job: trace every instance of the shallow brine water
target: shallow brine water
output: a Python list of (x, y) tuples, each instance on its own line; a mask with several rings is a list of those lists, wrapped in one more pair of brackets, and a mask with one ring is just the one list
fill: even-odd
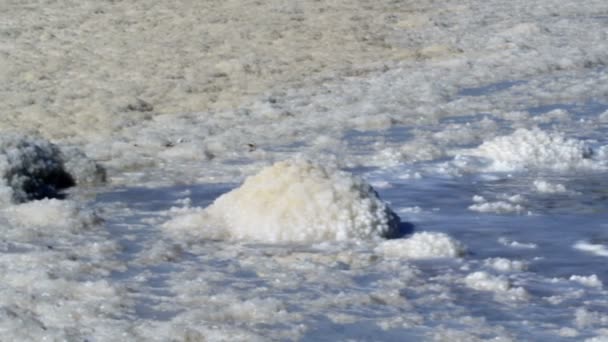
[[(606, 125), (599, 118), (608, 106), (595, 101), (578, 104), (558, 104), (526, 109), (531, 120), (554, 115), (559, 119), (514, 132), (511, 122), (482, 113), (447, 119), (432, 125), (395, 127), (388, 130), (346, 133), (343, 141), (365, 158), (378, 158), (374, 144), (382, 140), (388, 147), (406, 146), (420, 136), (470, 129), (482, 137), (481, 127), (491, 120), (499, 138), (453, 144), (437, 157), (386, 163), (385, 167), (356, 167), (348, 170), (366, 179), (402, 219), (400, 237), (387, 241), (299, 242), (260, 243), (217, 239), (184, 239), (169, 233), (163, 224), (172, 217), (184, 215), (198, 207), (203, 208), (240, 184), (203, 184), (154, 188), (121, 188), (98, 195), (95, 205), (104, 209), (109, 232), (124, 248), (116, 255), (127, 267), (109, 276), (110, 281), (133, 291), (126, 296), (132, 303), (131, 320), (151, 339), (157, 334), (186, 329), (193, 336), (215, 334), (245, 339), (358, 340), (410, 340), (421, 339), (458, 340), (492, 339), (501, 340), (582, 340), (604, 334), (608, 323), (608, 305), (604, 283), (608, 277), (605, 262), (608, 255), (607, 213), (608, 190), (602, 146), (606, 145)], [(483, 89), (461, 91), (459, 96), (486, 96), (524, 81), (488, 86)], [(502, 155), (480, 153), (485, 145), (498, 144)], [(560, 136), (545, 136), (559, 131)]]

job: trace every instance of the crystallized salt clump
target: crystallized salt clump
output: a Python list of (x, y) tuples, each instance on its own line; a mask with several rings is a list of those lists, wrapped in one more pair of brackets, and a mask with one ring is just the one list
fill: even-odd
[(375, 252), (391, 258), (419, 259), (448, 258), (461, 256), (465, 252), (465, 248), (457, 241), (451, 238), (447, 235), (443, 233), (425, 232), (420, 232), (414, 234), (408, 238), (385, 241), (380, 244), (376, 247)]
[(103, 169), (89, 159), (81, 152), (74, 149), (67, 154), (62, 153), (59, 147), (41, 138), (13, 133), (3, 133), (0, 137), (0, 204), (20, 203), (36, 199), (49, 198), (57, 198), (61, 190), (74, 185), (78, 182), (90, 182), (103, 179)]
[(42, 236), (49, 233), (57, 235), (59, 232), (70, 233), (76, 233), (90, 228), (100, 223), (99, 217), (92, 211), (83, 210), (77, 203), (69, 200), (42, 199), (8, 207), (1, 211), (0, 215), (5, 216), (9, 224), (14, 227), (19, 227), (23, 229), (13, 229), (9, 234), (0, 229), (0, 231), (12, 238), (22, 238), (25, 236)]
[(498, 137), (482, 144), (467, 154), (488, 159), (491, 163), (488, 167), (490, 171), (511, 171), (525, 169), (547, 169), (559, 171), (586, 168), (595, 168), (599, 164), (591, 159), (593, 152), (591, 148), (581, 141), (564, 137), (562, 133), (547, 133), (537, 128), (532, 129), (518, 129), (512, 135)]
[(292, 160), (279, 162), (246, 179), (242, 186), (217, 198), (215, 202), (206, 209), (197, 208), (178, 213), (175, 217), (164, 225), (174, 233), (204, 237), (247, 239), (270, 242), (301, 242), (391, 237), (398, 233), (399, 219), (384, 202), (380, 200), (373, 188), (362, 180), (346, 172), (305, 160)]

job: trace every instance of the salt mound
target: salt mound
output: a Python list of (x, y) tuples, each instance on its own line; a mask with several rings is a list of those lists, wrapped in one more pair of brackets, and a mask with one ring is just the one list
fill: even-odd
[(242, 186), (217, 198), (215, 202), (204, 210), (194, 209), (181, 213), (164, 225), (174, 232), (182, 232), (187, 235), (241, 239), (249, 239), (270, 242), (300, 242), (391, 237), (398, 233), (399, 219), (384, 202), (380, 200), (373, 188), (362, 180), (346, 172), (305, 160), (294, 160), (279, 162), (246, 179)]
[(55, 234), (62, 232), (74, 233), (91, 228), (100, 222), (99, 217), (93, 212), (84, 210), (75, 202), (68, 200), (63, 201), (55, 199), (42, 199), (8, 207), (0, 212), (6, 217), (8, 222), (13, 226), (23, 228), (13, 232), (13, 234), (32, 235), (41, 236), (48, 232)]
[(420, 232), (414, 234), (408, 238), (385, 241), (378, 245), (375, 249), (376, 253), (392, 258), (417, 259), (449, 258), (461, 256), (465, 252), (465, 248), (457, 241), (451, 238), (447, 235), (443, 233), (425, 232)]
[(498, 137), (484, 143), (467, 154), (488, 159), (492, 163), (488, 166), (489, 171), (511, 171), (523, 169), (547, 169), (559, 171), (586, 168), (596, 168), (599, 164), (591, 158), (594, 151), (583, 142), (578, 140), (565, 138), (562, 133), (547, 133), (537, 128), (532, 129), (519, 129), (510, 135)]
[(65, 156), (59, 147), (41, 138), (12, 133), (3, 133), (0, 137), (0, 202), (9, 203), (15, 202), (19, 203), (41, 198), (58, 198), (61, 190), (74, 185), (78, 182), (85, 182), (103, 179), (103, 169), (75, 149)]

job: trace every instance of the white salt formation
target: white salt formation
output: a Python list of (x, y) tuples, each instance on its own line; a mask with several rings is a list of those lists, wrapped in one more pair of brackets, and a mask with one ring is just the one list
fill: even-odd
[(390, 258), (419, 259), (448, 258), (458, 257), (465, 253), (465, 248), (457, 241), (451, 238), (446, 234), (442, 233), (426, 232), (414, 233), (411, 237), (404, 239), (396, 239), (382, 242), (379, 246), (375, 248), (375, 252)]
[(545, 180), (539, 179), (533, 182), (534, 187), (536, 191), (540, 193), (553, 194), (562, 193), (566, 193), (567, 191), (566, 187), (562, 184), (556, 183), (558, 184), (551, 183)]
[(13, 133), (5, 133), (0, 136), (0, 201), (4, 203), (23, 202), (35, 199), (60, 197), (59, 192), (64, 189), (74, 185), (78, 182), (84, 183), (102, 181), (104, 177), (104, 170), (76, 149), (70, 150), (65, 154), (55, 145), (41, 138)]
[(561, 133), (548, 133), (537, 128), (532, 129), (518, 129), (513, 134), (499, 137), (485, 142), (468, 154), (487, 159), (492, 163), (488, 166), (490, 171), (510, 171), (528, 169), (546, 169), (560, 171), (587, 168), (597, 168), (600, 164), (591, 158), (594, 151), (582, 141), (567, 138)]
[[(292, 160), (277, 163), (254, 176), (247, 178), (242, 186), (219, 197), (214, 203), (204, 210), (194, 209), (167, 222), (165, 226), (175, 231), (182, 231), (192, 235), (192, 230), (225, 230), (220, 235), (236, 239), (250, 239), (271, 242), (298, 242), (392, 237), (398, 233), (399, 218), (379, 197), (370, 185), (346, 172), (305, 160)], [(217, 236), (217, 232), (202, 232), (194, 235)]]
[(8, 207), (0, 211), (0, 218), (4, 216), (11, 227), (17, 227), (20, 229), (10, 229), (6, 231), (1, 230), (4, 234), (4, 236), (13, 239), (30, 240), (26, 239), (31, 236), (39, 237), (50, 234), (56, 237), (60, 233), (71, 233), (75, 234), (87, 230), (91, 229), (100, 223), (100, 219), (94, 212), (81, 208), (78, 203), (70, 200), (42, 199)]

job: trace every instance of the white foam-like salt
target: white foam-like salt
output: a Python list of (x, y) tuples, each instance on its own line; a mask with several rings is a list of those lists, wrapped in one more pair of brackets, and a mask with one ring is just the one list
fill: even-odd
[(603, 282), (599, 279), (597, 275), (593, 274), (589, 276), (572, 275), (569, 279), (571, 281), (579, 283), (586, 286), (599, 288), (603, 287)]
[(608, 249), (605, 245), (596, 243), (592, 243), (587, 241), (579, 241), (574, 244), (573, 248), (581, 251), (590, 253), (599, 256), (608, 257)]
[(271, 242), (287, 241), (302, 242), (390, 237), (398, 233), (399, 219), (379, 197), (372, 187), (359, 178), (330, 166), (326, 166), (311, 161), (299, 159), (279, 162), (246, 179), (240, 187), (219, 197), (208, 207), (203, 210), (195, 208), (174, 217), (164, 225), (169, 230), (175, 232), (183, 232), (188, 235), (211, 236), (238, 239), (248, 239)]
[(452, 258), (462, 256), (465, 252), (465, 248), (461, 243), (454, 239), (443, 233), (427, 232), (418, 232), (406, 238), (389, 240), (381, 242), (374, 250), (377, 253), (390, 258), (417, 259)]
[(484, 264), (494, 269), (501, 272), (516, 272), (521, 271), (526, 269), (527, 267), (526, 263), (518, 260), (511, 260), (504, 258), (489, 258), (484, 261)]
[(567, 192), (567, 191), (566, 187), (562, 184), (556, 183), (551, 183), (545, 180), (541, 179), (538, 179), (533, 182), (534, 187), (539, 193), (554, 194), (559, 193), (563, 193)]
[(469, 207), (470, 210), (485, 213), (491, 213), (489, 212), (502, 214), (511, 213), (521, 213), (524, 209), (519, 205), (514, 205), (510, 203), (502, 201), (496, 202), (491, 202), (480, 204), (474, 204)]
[(35, 230), (40, 234), (49, 235), (56, 234), (63, 229), (69, 232), (77, 232), (83, 230), (89, 229), (100, 221), (94, 212), (80, 208), (76, 202), (68, 200), (46, 199), (42, 199), (8, 207), (1, 212), (6, 215), (8, 222), (17, 228), (16, 231)]
[(528, 243), (517, 241), (511, 240), (505, 237), (500, 237), (498, 240), (499, 243), (505, 246), (510, 247), (516, 248), (531, 249), (535, 249), (539, 246), (538, 245), (534, 243)]
[(478, 202), (473, 204), (468, 207), (469, 210), (484, 213), (493, 213), (502, 214), (515, 213), (519, 213), (524, 212), (525, 208), (519, 204), (514, 204), (506, 201), (484, 202)]
[(464, 280), (465, 285), (473, 289), (480, 291), (486, 291), (495, 293), (497, 299), (504, 300), (510, 300), (522, 301), (527, 299), (529, 295), (526, 290), (521, 287), (514, 287), (509, 280), (502, 276), (495, 276), (484, 271), (478, 271), (470, 274), (465, 277)]
[(485, 168), (488, 171), (501, 171), (499, 172), (532, 169), (543, 169), (560, 171), (582, 169), (594, 169), (603, 167), (602, 162), (592, 159), (592, 150), (585, 142), (569, 138), (558, 132), (546, 132), (538, 128), (528, 129), (521, 128), (509, 135), (501, 136), (485, 142), (476, 148), (466, 152), (466, 154), (483, 158), (490, 162)]

